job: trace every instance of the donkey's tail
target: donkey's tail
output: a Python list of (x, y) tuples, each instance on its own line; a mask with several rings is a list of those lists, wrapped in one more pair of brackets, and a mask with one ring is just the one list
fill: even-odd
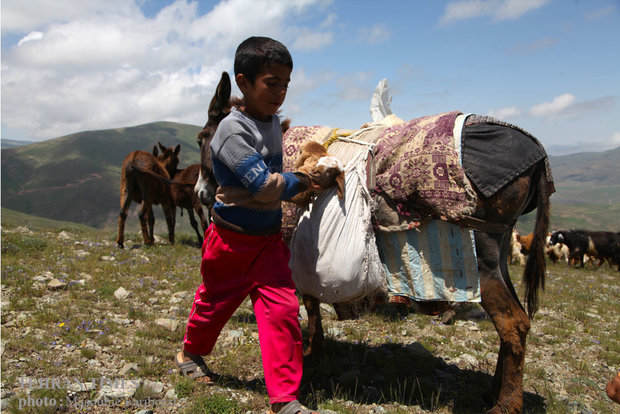
[(524, 271), (525, 293), (525, 298), (527, 306), (527, 311), (530, 318), (534, 315), (538, 308), (538, 297), (539, 289), (544, 290), (546, 270), (546, 264), (544, 252), (550, 219), (550, 189), (545, 163), (540, 163), (540, 173), (536, 184), (537, 202), (537, 208), (534, 234), (530, 250)]

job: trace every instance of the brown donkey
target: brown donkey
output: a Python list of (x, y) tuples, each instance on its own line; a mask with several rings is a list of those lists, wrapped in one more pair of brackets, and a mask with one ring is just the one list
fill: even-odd
[(173, 202), (170, 187), (171, 177), (176, 172), (179, 161), (180, 146), (166, 148), (160, 142), (158, 144), (162, 154), (158, 154), (157, 147), (154, 147), (153, 154), (143, 151), (133, 151), (125, 158), (122, 164), (120, 192), (120, 210), (118, 224), (118, 232), (116, 241), (119, 247), (124, 248), (124, 228), (128, 210), (132, 201), (141, 203), (138, 215), (140, 222), (144, 245), (152, 245), (154, 241), (153, 229), (154, 225), (154, 217), (151, 205), (161, 204), (166, 218), (170, 243), (174, 243), (174, 232), (176, 208)]
[[(171, 191), (174, 204), (181, 209), (181, 216), (183, 212), (183, 208), (187, 210), (190, 222), (197, 236), (199, 245), (202, 245), (203, 235), (208, 226), (208, 220), (203, 211), (201, 203), (194, 189), (199, 177), (201, 166), (200, 164), (194, 164), (180, 170), (177, 170), (171, 183)], [(198, 215), (202, 228), (202, 232), (199, 231), (197, 222), (194, 216), (194, 211)]]
[[(470, 222), (474, 232), (481, 291), (481, 304), (493, 322), (500, 339), (499, 354), (492, 386), (492, 407), (488, 413), (520, 413), (523, 406), (523, 385), (526, 339), (530, 326), (530, 319), (537, 309), (539, 292), (544, 286), (546, 266), (544, 255), (545, 240), (549, 224), (550, 208), (549, 198), (554, 187), (547, 170), (546, 160), (542, 159), (532, 165), (507, 184), (502, 186), (495, 194), (488, 196), (478, 193), (477, 205)], [(511, 234), (518, 217), (535, 209), (537, 210), (533, 241), (523, 274), (526, 306), (521, 304), (509, 276), (507, 263), (510, 246)], [(201, 148), (202, 176), (212, 178), (211, 161), (208, 149), (212, 137), (218, 124), (230, 112), (230, 80), (227, 74), (223, 73), (215, 95), (211, 101), (208, 114), (209, 120), (198, 137)], [(304, 295), (304, 304), (308, 312), (309, 322), (309, 351), (318, 352), (324, 341), (320, 317), (319, 299)], [(519, 157), (520, 153), (513, 153), (512, 157)]]

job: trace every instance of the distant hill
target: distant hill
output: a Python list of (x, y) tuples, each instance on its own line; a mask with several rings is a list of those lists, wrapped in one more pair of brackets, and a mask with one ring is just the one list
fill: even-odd
[[(552, 229), (567, 228), (582, 228), (596, 230), (620, 231), (620, 161), (620, 147), (604, 152), (588, 152), (559, 156), (550, 156), (549, 160), (555, 183), (556, 191), (551, 197), (552, 213)], [(530, 232), (533, 228), (534, 212), (520, 219), (517, 228), (522, 232)]]
[(32, 141), (25, 141), (2, 138), (0, 141), (2, 150), (3, 149), (8, 148), (12, 148), (20, 146), (32, 144), (34, 142)]
[[(166, 146), (181, 145), (181, 168), (199, 162), (200, 156), (195, 137), (202, 127), (169, 122), (159, 122), (133, 127), (83, 132), (28, 145), (2, 149), (2, 207), (40, 217), (83, 224), (98, 228), (115, 229), (118, 215), (119, 199), (120, 167), (125, 156), (134, 150), (151, 151), (158, 141)], [(552, 197), (552, 228), (582, 228), (620, 231), (620, 161), (620, 148), (598, 153), (583, 153), (549, 157), (557, 191)], [(522, 232), (532, 231), (534, 216), (530, 214), (520, 219), (516, 227)], [(137, 229), (136, 207), (133, 204), (127, 226)], [(159, 225), (163, 225), (160, 214), (161, 208), (155, 208)], [(177, 220), (182, 224), (188, 220)]]
[(2, 207), (41, 217), (84, 224), (95, 227), (115, 226), (119, 208), (120, 167), (125, 156), (136, 149), (152, 152), (153, 146), (160, 142), (166, 146), (181, 145), (180, 168), (199, 162), (200, 158), (196, 137), (202, 127), (169, 122), (158, 122), (139, 126), (107, 130), (82, 132), (37, 143), (2, 150)]

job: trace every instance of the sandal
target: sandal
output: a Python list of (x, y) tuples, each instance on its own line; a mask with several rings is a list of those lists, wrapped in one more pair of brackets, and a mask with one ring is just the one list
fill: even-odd
[(181, 351), (175, 355), (175, 363), (180, 370), (180, 374), (194, 380), (204, 379), (196, 382), (204, 383), (208, 385), (214, 384), (214, 382), (209, 375), (209, 371), (203, 359), (201, 358), (193, 359), (189, 361), (185, 361), (179, 360), (179, 355), (183, 355)]
[[(298, 400), (293, 400), (284, 405), (278, 412), (277, 414), (318, 414), (317, 412), (310, 410), (303, 406), (301, 404)], [(269, 413), (274, 413), (271, 409)]]

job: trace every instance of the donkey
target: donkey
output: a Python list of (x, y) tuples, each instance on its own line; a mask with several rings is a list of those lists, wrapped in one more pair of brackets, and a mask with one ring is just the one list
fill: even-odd
[[(530, 327), (530, 321), (537, 309), (539, 292), (544, 286), (546, 266), (544, 256), (545, 240), (550, 219), (550, 195), (553, 190), (549, 182), (545, 158), (532, 165), (491, 196), (485, 196), (477, 190), (477, 205), (470, 221), (474, 233), (481, 289), (481, 304), (493, 322), (500, 339), (500, 347), (491, 392), (495, 403), (488, 413), (520, 413), (523, 405), (523, 382), (526, 340)], [(524, 269), (525, 298), (526, 306), (522, 305), (510, 279), (507, 262), (510, 246), (511, 234), (518, 217), (536, 209), (534, 235), (529, 256)], [(228, 113), (232, 104), (230, 100), (230, 79), (224, 72), (209, 107), (209, 119), (200, 135), (202, 171), (203, 177), (208, 176), (211, 164), (208, 146), (218, 124)], [(305, 355), (319, 351), (324, 341), (320, 318), (319, 299), (304, 295), (303, 302), (309, 315), (309, 348)]]
[[(199, 177), (201, 166), (200, 164), (194, 164), (180, 170), (177, 170), (173, 177), (171, 184), (171, 188), (172, 198), (175, 206), (180, 208), (182, 215), (183, 209), (187, 210), (191, 225), (197, 235), (198, 243), (201, 246), (203, 240), (202, 236), (208, 227), (208, 220), (203, 211), (201, 203), (194, 189)], [(202, 233), (199, 231), (197, 222), (194, 216), (194, 210), (200, 221), (202, 229)]]
[(118, 224), (118, 232), (116, 242), (120, 248), (124, 248), (124, 228), (128, 210), (132, 201), (136, 202), (141, 204), (138, 215), (139, 217), (144, 245), (150, 245), (154, 244), (154, 217), (151, 205), (161, 204), (166, 218), (170, 243), (174, 243), (174, 232), (176, 209), (172, 199), (170, 187), (170, 178), (176, 172), (179, 161), (180, 146), (166, 148), (160, 142), (158, 144), (162, 154), (158, 154), (157, 147), (153, 148), (153, 154), (143, 151), (134, 151), (127, 155), (122, 164), (121, 173), (120, 198), (120, 208)]

